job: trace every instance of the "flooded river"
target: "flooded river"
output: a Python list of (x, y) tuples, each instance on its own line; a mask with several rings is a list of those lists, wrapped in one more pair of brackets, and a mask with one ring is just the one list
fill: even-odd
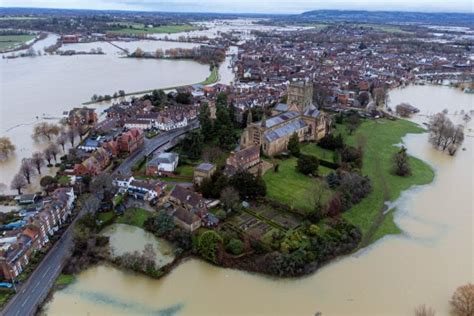
[[(53, 56), (48, 56), (8, 59), (0, 59), (0, 136), (9, 136), (16, 147), (16, 154), (5, 162), (0, 162), (0, 182), (9, 185), (14, 175), (18, 170), (21, 159), (30, 156), (33, 151), (41, 150), (46, 145), (35, 143), (31, 137), (33, 126), (44, 119), (54, 123), (61, 117), (62, 113), (90, 99), (93, 94), (112, 94), (121, 89), (127, 92), (192, 84), (203, 81), (209, 74), (209, 66), (186, 60), (164, 60), (121, 58), (113, 53), (117, 50), (108, 43), (111, 48), (106, 51), (112, 54), (100, 55)], [(146, 41), (142, 43), (127, 43), (123, 45), (129, 48), (142, 45), (148, 49), (165, 48), (181, 44), (159, 41)], [(90, 49), (107, 43), (84, 44)], [(45, 45), (40, 41), (34, 45), (38, 48)], [(98, 108), (98, 112), (102, 111), (106, 105)], [(49, 37), (43, 41), (51, 41)], [(193, 44), (182, 44), (188, 46)]]
[[(423, 303), (433, 307), (439, 315), (448, 315), (448, 300), (457, 286), (474, 280), (473, 220), (473, 132), (469, 132), (464, 143), (465, 151), (460, 150), (455, 157), (434, 150), (427, 144), (427, 135), (408, 135), (404, 140), (410, 153), (428, 162), (436, 171), (436, 178), (432, 184), (406, 191), (397, 202), (396, 220), (403, 231), (401, 235), (385, 237), (372, 246), (328, 265), (312, 275), (300, 279), (278, 280), (238, 271), (218, 268), (197, 260), (190, 260), (180, 265), (169, 275), (158, 281), (124, 272), (111, 267), (103, 265), (92, 268), (80, 274), (75, 284), (55, 294), (47, 309), (48, 315), (123, 315), (127, 314), (192, 315), (313, 315), (319, 310), (325, 315), (412, 315), (414, 308)], [(452, 112), (473, 109), (473, 96), (447, 87), (423, 86), (412, 86), (391, 92), (391, 101), (393, 106), (401, 102), (408, 102), (421, 109), (421, 115), (448, 108)], [(427, 122), (427, 117), (419, 116), (413, 120)]]

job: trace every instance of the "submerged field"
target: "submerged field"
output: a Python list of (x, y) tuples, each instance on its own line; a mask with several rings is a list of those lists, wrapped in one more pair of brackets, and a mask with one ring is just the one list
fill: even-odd
[(122, 28), (121, 29), (109, 31), (114, 34), (130, 35), (134, 35), (155, 34), (163, 34), (165, 33), (169, 34), (182, 32), (195, 30), (198, 29), (194, 26), (188, 25), (167, 25), (155, 27), (146, 27), (140, 24), (132, 24)]
[(31, 40), (35, 38), (35, 36), (33, 35), (0, 35), (0, 51), (2, 51), (13, 48), (18, 47)]

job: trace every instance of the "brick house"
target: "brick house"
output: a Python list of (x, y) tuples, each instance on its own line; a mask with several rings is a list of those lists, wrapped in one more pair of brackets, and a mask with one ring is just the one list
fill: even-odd
[(144, 134), (142, 130), (135, 128), (133, 128), (123, 133), (118, 137), (117, 142), (119, 151), (122, 152), (132, 153), (143, 146), (144, 144)]

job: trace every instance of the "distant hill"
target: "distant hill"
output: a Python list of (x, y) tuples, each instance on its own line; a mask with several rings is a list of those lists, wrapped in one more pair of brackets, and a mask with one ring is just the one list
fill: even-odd
[(470, 13), (437, 13), (415, 12), (380, 11), (337, 10), (315, 10), (311, 11), (307, 11), (295, 17), (302, 21), (323, 21), (332, 22), (336, 21), (340, 22), (344, 21), (348, 22), (371, 23), (408, 23), (440, 25), (466, 26), (470, 27), (474, 27), (474, 14)]

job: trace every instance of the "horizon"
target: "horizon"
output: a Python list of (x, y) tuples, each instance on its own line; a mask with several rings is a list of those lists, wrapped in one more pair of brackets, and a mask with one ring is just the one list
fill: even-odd
[(255, 4), (250, 0), (241, 0), (239, 4), (229, 3), (224, 0), (203, 0), (198, 3), (186, 0), (168, 0), (164, 1), (142, 0), (75, 0), (66, 2), (55, 0), (45, 0), (41, 1), (29, 0), (5, 0), (0, 4), (0, 8), (33, 9), (59, 9), (109, 11), (150, 12), (183, 13), (205, 13), (228, 14), (262, 14), (277, 15), (299, 14), (309, 11), (325, 11), (329, 10), (342, 11), (396, 12), (439, 13), (456, 13), (473, 14), (473, 6), (471, 0), (458, 0), (448, 3), (443, 1), (421, 0), (412, 1), (406, 0), (387, 1), (383, 0), (359, 0), (355, 1), (341, 0), (330, 3), (314, 3), (308, 0), (265, 0)]

